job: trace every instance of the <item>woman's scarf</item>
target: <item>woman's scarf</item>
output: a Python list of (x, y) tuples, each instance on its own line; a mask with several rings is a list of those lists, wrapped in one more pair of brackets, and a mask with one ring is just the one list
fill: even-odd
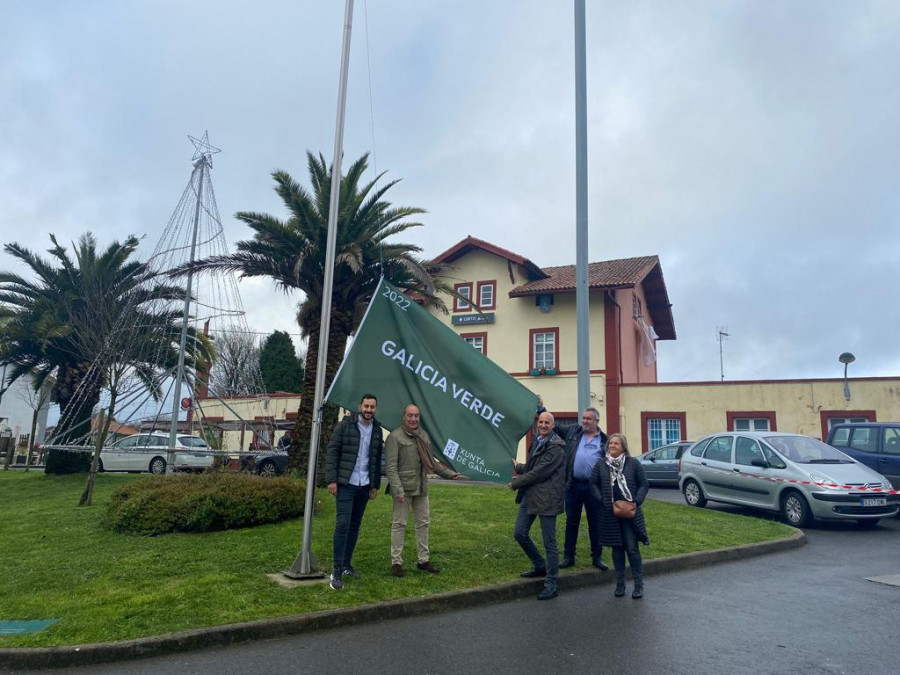
[(627, 455), (624, 452), (615, 458), (608, 454), (606, 456), (605, 461), (609, 471), (611, 482), (611, 487), (614, 495), (614, 488), (617, 484), (623, 497), (626, 501), (634, 501), (631, 493), (628, 487), (624, 474), (624, 468)]

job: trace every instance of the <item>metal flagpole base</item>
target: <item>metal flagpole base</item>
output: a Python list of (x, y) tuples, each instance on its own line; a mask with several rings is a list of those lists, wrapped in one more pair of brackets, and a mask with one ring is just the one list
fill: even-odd
[(321, 579), (328, 575), (318, 569), (314, 555), (311, 550), (308, 554), (308, 565), (303, 565), (304, 554), (301, 551), (290, 568), (281, 573), (286, 577), (294, 580), (313, 579)]

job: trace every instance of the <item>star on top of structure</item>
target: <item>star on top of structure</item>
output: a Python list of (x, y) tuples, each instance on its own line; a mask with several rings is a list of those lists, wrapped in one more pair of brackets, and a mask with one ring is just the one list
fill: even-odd
[(211, 168), (212, 166), (211, 156), (218, 153), (222, 150), (211, 145), (208, 140), (208, 131), (205, 131), (201, 139), (198, 139), (189, 135), (189, 139), (195, 147), (195, 152), (192, 158), (193, 162), (204, 158)]

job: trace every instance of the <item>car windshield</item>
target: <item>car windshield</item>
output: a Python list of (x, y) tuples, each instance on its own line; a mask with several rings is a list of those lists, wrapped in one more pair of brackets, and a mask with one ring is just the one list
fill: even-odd
[(803, 464), (833, 464), (852, 463), (852, 460), (841, 452), (818, 440), (802, 436), (772, 436), (765, 439), (768, 443), (787, 459), (793, 462)]
[(206, 442), (202, 439), (198, 437), (192, 436), (179, 436), (179, 442), (182, 446), (187, 447), (197, 447), (204, 448), (208, 447)]

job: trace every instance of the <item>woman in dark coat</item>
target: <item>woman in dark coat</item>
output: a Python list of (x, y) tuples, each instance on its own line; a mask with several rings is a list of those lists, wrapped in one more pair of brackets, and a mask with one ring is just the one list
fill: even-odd
[[(629, 455), (627, 441), (624, 435), (616, 433), (609, 436), (606, 447), (606, 456), (595, 464), (590, 481), (592, 493), (599, 504), (599, 518), (600, 544), (612, 547), (612, 556), (616, 577), (615, 597), (622, 597), (625, 593), (625, 558), (627, 554), (634, 584), (632, 598), (639, 599), (643, 597), (642, 559), (638, 546), (638, 542), (650, 545), (641, 505), (646, 497), (649, 487), (642, 464)], [(613, 512), (613, 503), (616, 499), (636, 503), (635, 517), (631, 519), (616, 517)]]

